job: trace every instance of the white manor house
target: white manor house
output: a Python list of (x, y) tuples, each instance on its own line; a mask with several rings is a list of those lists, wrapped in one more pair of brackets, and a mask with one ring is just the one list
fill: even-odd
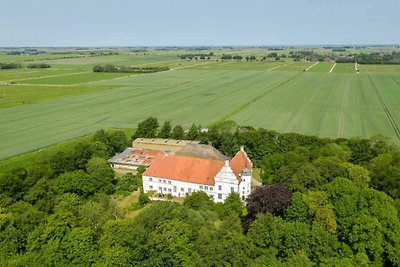
[(144, 192), (154, 191), (164, 194), (170, 194), (177, 197), (182, 197), (196, 191), (203, 191), (210, 195), (215, 202), (223, 202), (231, 192), (238, 193), (243, 201), (251, 194), (252, 164), (242, 146), (231, 160), (212, 159), (166, 153), (158, 153), (151, 164), (143, 174), (143, 184)]

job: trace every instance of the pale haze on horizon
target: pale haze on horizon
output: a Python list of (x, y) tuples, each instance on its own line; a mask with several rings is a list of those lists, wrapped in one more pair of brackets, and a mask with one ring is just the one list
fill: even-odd
[(34, 1), (24, 0), (0, 0), (0, 47), (27, 46), (196, 46), (201, 45), (210, 46), (233, 45), (295, 45), (330, 44), (334, 45), (349, 44), (400, 44), (399, 0), (335, 0), (265, 1), (257, 0), (241, 1), (211, 0), (195, 1), (173, 0), (169, 1), (153, 0), (141, 1), (117, 0), (113, 1), (93, 0), (38, 0)]

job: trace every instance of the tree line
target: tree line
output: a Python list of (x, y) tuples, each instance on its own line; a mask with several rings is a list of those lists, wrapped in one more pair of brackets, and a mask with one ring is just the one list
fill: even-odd
[[(243, 58), (243, 56), (239, 55), (224, 54), (221, 56), (221, 60), (234, 60), (241, 61)], [(245, 57), (246, 61), (255, 61), (256, 59), (257, 58), (253, 55), (249, 56), (247, 56)]]
[[(23, 65), (19, 63), (0, 63), (0, 69), (18, 69), (23, 67)], [(26, 68), (36, 69), (34, 68), (50, 68), (50, 65), (45, 63), (35, 63), (33, 64), (28, 64), (27, 63)]]
[(18, 63), (0, 63), (0, 69), (17, 69), (22, 68), (22, 64)]
[(117, 66), (109, 64), (105, 65), (95, 65), (93, 68), (93, 72), (97, 72), (116, 73), (151, 73), (165, 71), (169, 70), (169, 67), (137, 67), (121, 66)]
[(351, 55), (346, 56), (337, 58), (336, 61), (338, 63), (354, 63), (356, 62), (360, 64), (400, 64), (400, 52), (393, 51), (392, 53), (380, 53), (376, 52), (370, 53), (363, 53)]
[(296, 134), (284, 134), (260, 128), (238, 126), (232, 121), (221, 122), (206, 129), (194, 123), (188, 130), (167, 121), (160, 125), (157, 119), (151, 117), (139, 123), (136, 133), (132, 137), (186, 138), (211, 144), (228, 156), (234, 155), (242, 144), (256, 167), (260, 169), (263, 185), (253, 190), (244, 207), (237, 194), (231, 194), (224, 203), (214, 203), (206, 193), (198, 192), (188, 195), (181, 204), (170, 202), (150, 202), (146, 195), (140, 194), (138, 202), (128, 209), (139, 211), (134, 217), (128, 216), (116, 205), (115, 198), (119, 195), (127, 195), (135, 189), (141, 187), (141, 169), (138, 175), (115, 175), (106, 160), (130, 144), (123, 132), (107, 132), (102, 130), (95, 133), (90, 141), (77, 144), (73, 149), (60, 151), (35, 164), (29, 169), (17, 168), (0, 175), (0, 266), (60, 266), (64, 265), (93, 266), (360, 266), (400, 266), (399, 178), (400, 160), (399, 147), (380, 135), (371, 139), (332, 139)]
[(179, 55), (179, 58), (182, 59), (192, 60), (193, 59), (202, 59), (200, 60), (210, 59), (213, 55), (214, 57), (214, 52), (211, 52), (207, 53), (197, 53), (183, 54)]

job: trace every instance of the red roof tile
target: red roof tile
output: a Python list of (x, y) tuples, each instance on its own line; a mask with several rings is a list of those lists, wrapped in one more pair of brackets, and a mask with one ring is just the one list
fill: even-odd
[(214, 178), (223, 166), (224, 165), (224, 161), (213, 160), (200, 158), (195, 158), (183, 156), (170, 155), (158, 154), (149, 168), (145, 171), (143, 175), (148, 176), (157, 177), (193, 183), (208, 185), (214, 185)]
[(233, 171), (238, 178), (239, 178), (239, 174), (243, 171), (243, 169), (247, 167), (247, 168), (251, 170), (252, 168), (252, 164), (244, 150), (240, 149), (234, 157), (230, 162), (230, 165)]

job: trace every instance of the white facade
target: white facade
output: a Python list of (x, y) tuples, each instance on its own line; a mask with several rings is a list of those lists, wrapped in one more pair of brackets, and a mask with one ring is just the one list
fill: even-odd
[(196, 191), (202, 191), (213, 197), (214, 202), (224, 202), (228, 195), (232, 192), (238, 193), (243, 201), (248, 197), (251, 192), (251, 182), (252, 170), (245, 168), (239, 175), (240, 181), (233, 171), (228, 161), (226, 161), (224, 165), (214, 178), (214, 184), (212, 185), (199, 184), (181, 181), (160, 177), (154, 177), (143, 175), (143, 186), (144, 192), (155, 191), (158, 193), (166, 194), (170, 194), (176, 197), (183, 197)]

